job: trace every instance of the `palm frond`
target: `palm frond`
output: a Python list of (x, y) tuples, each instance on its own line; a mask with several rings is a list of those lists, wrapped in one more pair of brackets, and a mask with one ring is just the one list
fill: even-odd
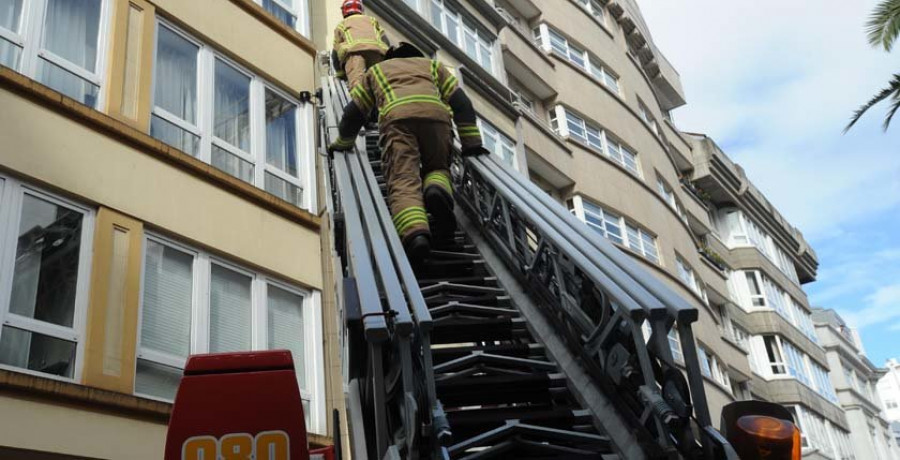
[(900, 0), (883, 0), (875, 9), (871, 15), (866, 25), (867, 34), (869, 43), (874, 47), (882, 47), (889, 52), (900, 34)]
[(883, 124), (883, 130), (887, 131), (889, 127), (893, 117), (900, 108), (900, 93), (894, 93), (892, 99), (893, 101), (889, 110), (884, 119)]
[(849, 131), (870, 108), (886, 99), (892, 95), (895, 102), (895, 104), (889, 112), (884, 124), (884, 129), (886, 130), (896, 110), (896, 101), (900, 101), (900, 74), (895, 74), (887, 87), (883, 89), (865, 104), (855, 111), (850, 121), (843, 131), (845, 133)]

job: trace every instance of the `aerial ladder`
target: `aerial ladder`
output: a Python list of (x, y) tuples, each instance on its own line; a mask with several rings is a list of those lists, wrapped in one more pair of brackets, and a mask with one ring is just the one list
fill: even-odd
[[(524, 177), (490, 156), (455, 158), (452, 168), (458, 230), (451, 240), (433, 248), (429, 259), (415, 271), (408, 261), (387, 209), (377, 126), (368, 126), (352, 151), (327, 156), (324, 149), (335, 137), (343, 107), (351, 100), (344, 83), (327, 75), (319, 92), (319, 152), (327, 166), (325, 174), (338, 277), (337, 297), (343, 326), (341, 346), (344, 361), (349, 452), (341, 452), (340, 425), (335, 424), (335, 446), (310, 452), (290, 351), (278, 351), (192, 356), (187, 363), (169, 425), (165, 459), (333, 460), (348, 456), (354, 460), (599, 459), (702, 459), (800, 459), (800, 434), (788, 410), (776, 404), (751, 401), (731, 403), (721, 413), (721, 432), (715, 429), (708, 408), (691, 325), (699, 319), (696, 309)], [(684, 370), (676, 365), (669, 344), (669, 331), (676, 327), (684, 354)], [(649, 338), (642, 330), (649, 323)]]

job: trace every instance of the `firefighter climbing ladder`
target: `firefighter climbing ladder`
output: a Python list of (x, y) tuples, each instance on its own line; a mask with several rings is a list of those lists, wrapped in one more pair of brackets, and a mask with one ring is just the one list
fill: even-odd
[[(358, 139), (355, 152), (337, 153), (328, 162), (329, 207), (334, 220), (335, 248), (342, 276), (339, 298), (343, 319), (351, 451), (354, 459), (625, 458), (736, 458), (729, 445), (711, 425), (691, 326), (698, 318), (698, 311), (522, 176), (489, 157), (458, 159), (453, 168), (459, 230), (453, 241), (433, 249), (433, 257), (415, 273), (409, 265), (387, 209), (376, 131), (371, 129)], [(325, 77), (320, 98), (321, 148), (337, 137), (337, 121), (349, 97), (342, 82)], [(667, 335), (676, 326), (684, 353), (687, 379), (674, 363)], [(650, 338), (644, 338), (642, 324), (650, 324)]]

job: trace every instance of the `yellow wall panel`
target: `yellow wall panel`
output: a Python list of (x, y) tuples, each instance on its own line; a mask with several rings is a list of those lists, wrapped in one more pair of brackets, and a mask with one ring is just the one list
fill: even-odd
[(114, 4), (113, 21), (113, 30), (110, 49), (109, 96), (107, 100), (107, 113), (116, 118), (138, 129), (146, 132), (149, 128), (150, 100), (152, 81), (152, 60), (153, 62), (155, 7), (144, 0), (116, 0)]
[(83, 379), (85, 385), (126, 393), (133, 392), (141, 268), (141, 250), (143, 238), (143, 224), (106, 208), (99, 208), (95, 227), (94, 256), (88, 319), (85, 364)]

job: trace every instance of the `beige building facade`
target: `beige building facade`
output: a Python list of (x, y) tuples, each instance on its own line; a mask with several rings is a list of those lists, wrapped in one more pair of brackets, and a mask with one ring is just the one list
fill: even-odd
[(323, 254), (323, 223), (317, 180), (315, 110), (308, 95), (315, 92), (316, 57), (309, 6), (305, 1), (207, 0), (11, 0), (0, 7), (0, 267), (0, 458), (162, 458), (167, 422), (181, 371), (189, 354), (285, 348), (292, 350), (313, 446), (331, 444), (331, 410), (344, 408), (338, 362), (332, 358), (336, 325), (330, 268)]
[(891, 460), (900, 458), (900, 451), (894, 440), (889, 421), (884, 414), (885, 403), (882, 399), (877, 388), (879, 380), (887, 374), (887, 370), (876, 366), (867, 358), (857, 331), (849, 327), (843, 319), (834, 310), (814, 309), (813, 317), (820, 342), (826, 351), (830, 369), (830, 378), (835, 388), (849, 425), (853, 451), (856, 459), (878, 459)]

